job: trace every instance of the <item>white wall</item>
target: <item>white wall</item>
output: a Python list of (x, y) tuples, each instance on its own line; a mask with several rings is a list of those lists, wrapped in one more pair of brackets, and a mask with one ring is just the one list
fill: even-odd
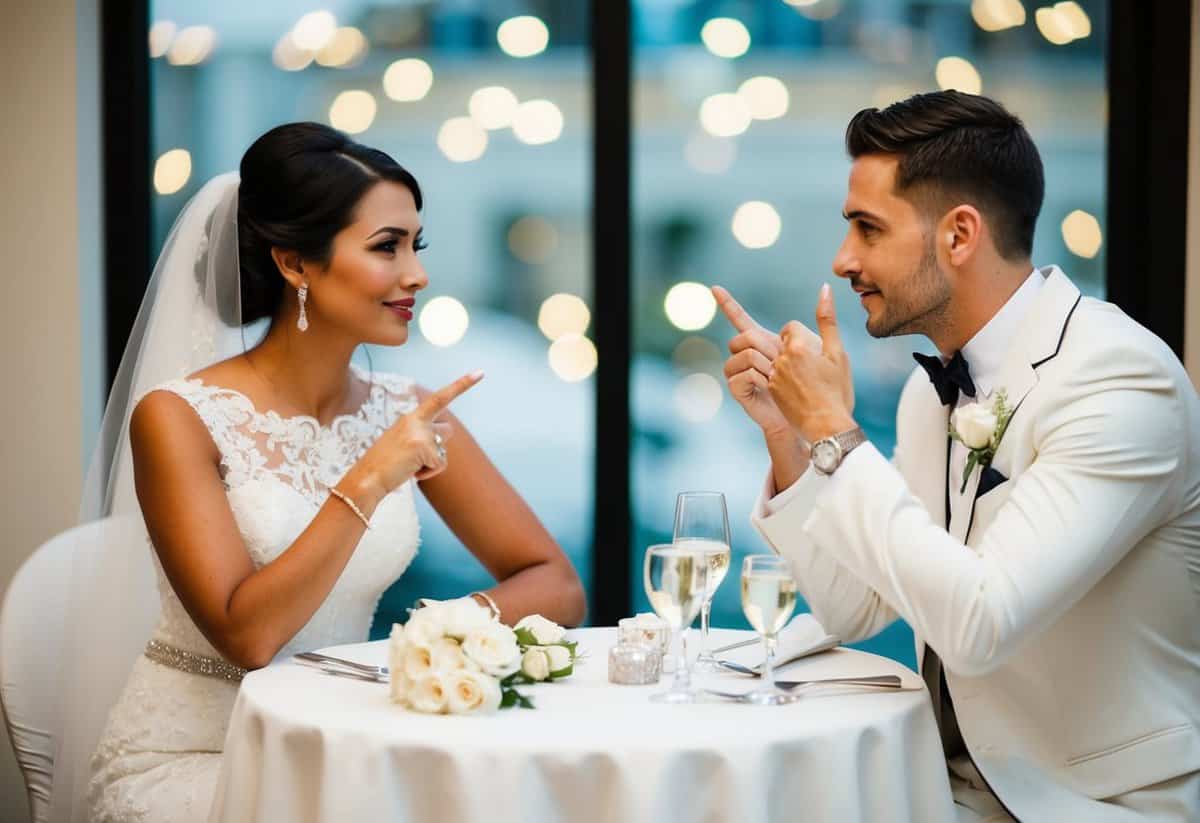
[[(5, 402), (0, 403), (0, 496), (0, 590), (6, 590), (17, 567), (39, 543), (75, 522), (87, 430), (96, 428), (101, 376), (98, 372), (99, 308), (99, 151), (96, 0), (28, 0), (6, 0), (0, 34), (0, 116), (4, 150), (0, 154), (0, 246), (4, 250), (0, 318), (0, 374)], [(24, 791), (6, 733), (0, 734), (0, 820), (22, 823), (29, 818)], [(81, 161), (88, 169), (83, 186), (80, 180)], [(84, 385), (90, 386), (89, 403), (84, 404)], [(90, 341), (90, 353), (83, 355), (83, 340)]]
[(1200, 0), (1194, 0), (1192, 19), (1188, 174), (1189, 186), (1187, 213), (1187, 268), (1185, 326), (1185, 362), (1194, 384), (1200, 389)]

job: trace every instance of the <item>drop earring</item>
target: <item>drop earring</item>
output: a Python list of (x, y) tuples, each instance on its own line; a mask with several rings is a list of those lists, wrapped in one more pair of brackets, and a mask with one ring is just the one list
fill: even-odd
[(308, 329), (309, 325), (306, 312), (306, 302), (308, 290), (306, 282), (298, 289), (299, 311), (299, 315), (297, 323), (297, 327), (300, 332), (304, 332)]

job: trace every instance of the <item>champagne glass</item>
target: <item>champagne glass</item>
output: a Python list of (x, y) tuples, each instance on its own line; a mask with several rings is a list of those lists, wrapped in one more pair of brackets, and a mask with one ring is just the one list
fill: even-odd
[(676, 656), (674, 679), (669, 691), (653, 695), (651, 701), (669, 703), (690, 703), (696, 701), (696, 692), (691, 688), (689, 668), (686, 659), (686, 649), (682, 629), (692, 622), (700, 608), (707, 585), (708, 566), (703, 555), (672, 544), (651, 545), (646, 551), (644, 565), (644, 585), (652, 608), (672, 629), (672, 643), (677, 635), (681, 652)]
[(784, 692), (775, 686), (774, 673), (774, 662), (777, 633), (786, 625), (794, 609), (796, 597), (796, 585), (787, 561), (774, 555), (751, 555), (744, 559), (741, 583), (743, 611), (751, 625), (763, 638), (765, 655), (761, 687), (745, 696), (745, 701), (761, 705), (776, 705), (793, 702), (799, 699), (799, 695)]
[(716, 671), (720, 669), (710, 649), (710, 612), (715, 593), (727, 575), (731, 561), (730, 532), (725, 499), (721, 492), (691, 491), (678, 494), (677, 499), (673, 541), (675, 545), (703, 554), (708, 564), (708, 583), (701, 608), (701, 651), (695, 663), (701, 671)]

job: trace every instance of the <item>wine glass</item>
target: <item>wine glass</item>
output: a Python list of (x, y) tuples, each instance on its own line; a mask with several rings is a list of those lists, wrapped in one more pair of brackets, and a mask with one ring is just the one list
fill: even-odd
[(761, 687), (745, 696), (744, 701), (761, 705), (777, 705), (796, 701), (800, 696), (782, 691), (775, 686), (774, 673), (774, 662), (777, 634), (788, 621), (794, 609), (796, 597), (796, 585), (787, 561), (774, 555), (751, 555), (744, 559), (741, 583), (743, 611), (751, 625), (763, 638), (765, 655)]
[(731, 561), (730, 531), (724, 494), (717, 492), (691, 491), (678, 494), (675, 515), (673, 544), (702, 554), (708, 562), (708, 583), (701, 608), (701, 650), (696, 662), (701, 671), (717, 671), (721, 669), (710, 649), (709, 629), (712, 601), (717, 590), (727, 575)]
[(681, 651), (676, 657), (673, 683), (669, 691), (651, 696), (652, 701), (670, 703), (688, 703), (696, 701), (696, 692), (691, 689), (689, 668), (686, 659), (686, 648), (682, 629), (691, 623), (700, 608), (707, 585), (708, 565), (703, 555), (672, 544), (651, 545), (646, 551), (644, 565), (644, 586), (652, 608), (672, 629), (672, 643), (677, 635)]

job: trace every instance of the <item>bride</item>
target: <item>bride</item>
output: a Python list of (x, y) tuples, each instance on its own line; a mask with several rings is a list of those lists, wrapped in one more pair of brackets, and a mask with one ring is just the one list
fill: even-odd
[[(228, 720), (242, 674), (293, 652), (366, 639), (377, 599), (411, 562), (419, 541), (413, 494), (416, 486), (499, 583), (492, 590), (470, 594), (509, 623), (536, 612), (568, 625), (583, 619), (584, 598), (578, 577), (560, 548), (447, 407), (483, 377), (477, 371), (433, 392), (396, 375), (375, 373), (350, 364), (359, 344), (403, 345), (427, 276), (420, 260), (422, 195), (416, 180), (390, 157), (319, 124), (297, 123), (278, 127), (260, 137), (243, 156), (239, 172), (210, 181), (185, 208), (164, 247), (106, 412), (111, 468), (101, 473), (94, 512), (115, 523), (140, 509), (141, 541), (129, 539), (114, 525), (96, 553), (76, 562), (74, 590), (85, 605), (74, 619), (74, 673), (65, 678), (63, 747), (55, 764), (54, 819), (159, 823), (206, 820), (215, 787)], [(140, 649), (119, 697), (90, 682), (89, 624), (139, 599), (139, 591), (88, 593), (127, 584), (136, 591), (138, 555), (153, 558), (160, 604), (156, 628), (133, 638)], [(108, 717), (99, 736), (96, 712)]]

